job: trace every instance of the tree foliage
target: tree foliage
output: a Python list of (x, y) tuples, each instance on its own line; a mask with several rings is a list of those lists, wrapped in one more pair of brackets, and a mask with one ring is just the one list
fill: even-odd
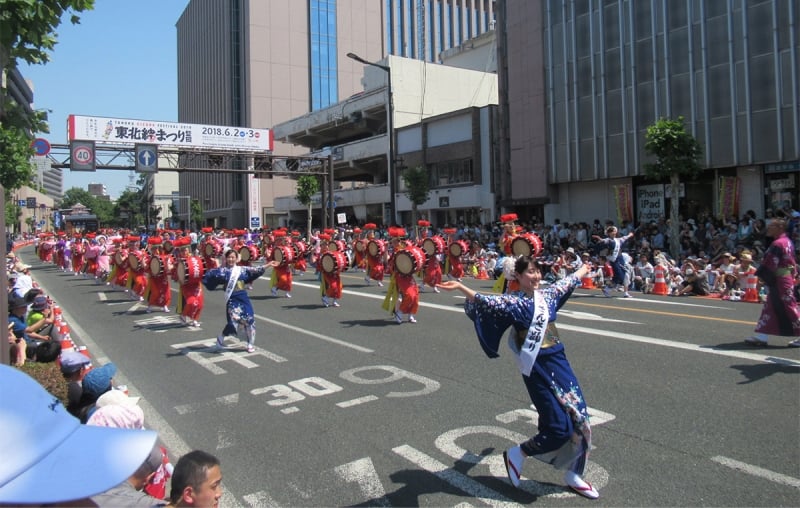
[(204, 211), (201, 203), (199, 199), (191, 199), (190, 204), (190, 214), (192, 223), (191, 228), (192, 230), (196, 230), (200, 228), (203, 223), (204, 219)]
[(314, 195), (320, 191), (320, 183), (318, 177), (311, 175), (300, 175), (297, 180), (297, 194), (296, 196), (299, 202), (307, 207), (307, 238), (310, 243), (312, 223), (312, 199)]
[(406, 188), (405, 194), (411, 202), (412, 206), (412, 224), (417, 224), (417, 210), (418, 206), (425, 203), (429, 198), (430, 189), (429, 180), (429, 174), (427, 169), (421, 166), (407, 169), (401, 174)]
[(684, 117), (680, 116), (676, 119), (661, 118), (646, 128), (646, 134), (645, 153), (653, 158), (652, 162), (644, 164), (646, 174), (649, 178), (660, 180), (669, 179), (671, 188), (670, 211), (670, 254), (677, 259), (680, 248), (679, 239), (679, 188), (681, 176), (695, 178), (702, 169), (700, 162), (702, 155), (702, 148), (695, 138), (684, 129)]
[[(61, 23), (66, 12), (71, 23), (78, 24), (80, 19), (76, 13), (94, 9), (95, 0), (0, 0), (0, 71), (6, 71), (16, 68), (18, 60), (33, 65), (49, 62), (49, 54), (58, 42), (56, 30)], [(22, 105), (16, 104), (3, 92), (0, 102), (0, 125), (29, 130), (33, 132), (48, 132), (45, 121), (47, 115), (43, 112), (26, 112)]]
[(10, 129), (0, 126), (0, 184), (8, 194), (31, 182), (34, 172), (33, 167), (30, 161), (34, 154), (30, 140), (22, 130), (16, 129)]

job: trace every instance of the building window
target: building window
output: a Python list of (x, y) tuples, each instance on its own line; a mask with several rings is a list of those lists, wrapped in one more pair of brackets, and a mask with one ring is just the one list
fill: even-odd
[(336, 0), (309, 0), (310, 66), (310, 81), (311, 109), (316, 110), (324, 108), (338, 101), (337, 59)]
[(473, 163), (472, 159), (461, 159), (463, 160), (445, 161), (431, 164), (428, 166), (429, 172), (429, 184), (430, 188), (437, 188), (457, 185), (474, 184), (473, 169)]

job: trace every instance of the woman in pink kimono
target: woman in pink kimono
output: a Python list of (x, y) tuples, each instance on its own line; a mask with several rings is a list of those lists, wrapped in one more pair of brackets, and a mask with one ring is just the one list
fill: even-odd
[(775, 219), (767, 226), (766, 236), (774, 238), (755, 274), (762, 280), (768, 291), (767, 298), (765, 302), (753, 336), (745, 339), (746, 343), (758, 346), (766, 346), (768, 342), (768, 335), (772, 335), (796, 338), (788, 343), (788, 347), (800, 347), (800, 316), (794, 293), (794, 279), (797, 269), (794, 246), (786, 233), (786, 222), (782, 219)]

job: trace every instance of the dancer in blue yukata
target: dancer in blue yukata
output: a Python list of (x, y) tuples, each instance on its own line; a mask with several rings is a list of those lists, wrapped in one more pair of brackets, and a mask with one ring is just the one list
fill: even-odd
[(225, 266), (208, 270), (203, 277), (203, 285), (212, 292), (218, 285), (225, 284), (225, 292), (227, 323), (222, 332), (217, 338), (217, 345), (220, 349), (225, 347), (224, 338), (229, 335), (236, 336), (238, 327), (242, 326), (245, 331), (247, 342), (246, 351), (250, 353), (255, 351), (254, 343), (256, 332), (254, 311), (247, 292), (247, 286), (264, 274), (267, 268), (276, 266), (277, 262), (271, 262), (259, 267), (238, 266), (239, 254), (235, 249), (230, 249), (225, 252)]
[[(627, 240), (634, 237), (635, 232), (631, 232), (621, 237), (617, 237), (618, 231), (617, 227), (612, 225), (606, 228), (606, 232), (607, 238), (604, 239), (597, 235), (592, 235), (592, 239), (597, 241), (597, 247), (598, 251), (604, 248), (608, 248), (607, 259), (611, 264), (613, 271), (613, 275), (612, 284), (618, 284), (622, 285), (624, 291), (623, 295), (626, 299), (631, 297), (628, 291), (633, 277), (633, 269), (629, 255), (621, 251), (622, 247)], [(605, 296), (610, 297), (608, 282), (601, 288)]]
[(498, 351), (502, 337), (509, 328), (508, 345), (515, 354), (518, 366), (532, 402), (538, 413), (538, 433), (526, 441), (505, 451), (503, 455), (509, 479), (514, 486), (519, 486), (524, 458), (533, 457), (565, 471), (564, 482), (579, 494), (591, 499), (599, 498), (599, 492), (582, 478), (586, 465), (591, 444), (591, 433), (587, 408), (579, 383), (567, 359), (554, 322), (558, 311), (589, 271), (588, 265), (582, 265), (574, 273), (546, 288), (538, 288), (542, 277), (541, 267), (535, 259), (524, 256), (517, 259), (514, 270), (521, 289), (511, 294), (489, 295), (478, 293), (456, 281), (443, 282), (437, 286), (446, 290), (458, 290), (466, 296), (465, 313), (473, 322), (481, 346), (489, 358), (499, 357)]

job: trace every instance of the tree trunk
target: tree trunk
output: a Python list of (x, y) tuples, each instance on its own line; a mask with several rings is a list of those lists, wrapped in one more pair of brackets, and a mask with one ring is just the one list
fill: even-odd
[(307, 207), (307, 243), (311, 246), (312, 230), (311, 232), (312, 226), (312, 212), (313, 212), (311, 199), (309, 201)]
[(674, 260), (679, 261), (680, 246), (679, 235), (680, 230), (679, 217), (679, 185), (680, 181), (678, 172), (670, 175), (671, 196), (670, 203), (670, 231), (669, 246), (670, 254)]

